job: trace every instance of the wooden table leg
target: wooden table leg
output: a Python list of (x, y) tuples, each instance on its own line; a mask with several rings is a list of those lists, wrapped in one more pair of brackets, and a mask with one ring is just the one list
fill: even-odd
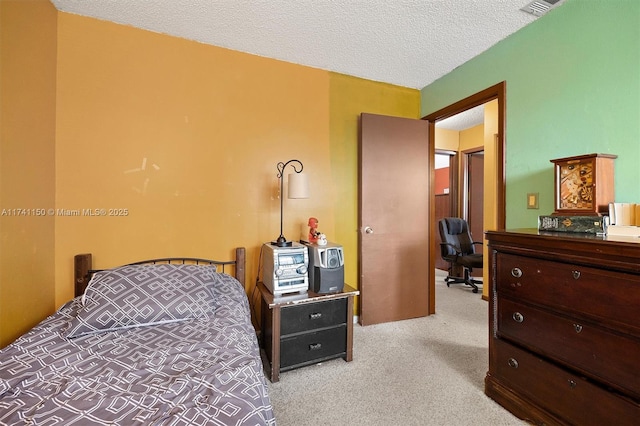
[(271, 370), (271, 381), (275, 382), (279, 381), (280, 365), (280, 346), (281, 314), (281, 309), (278, 305), (272, 309), (272, 340), (271, 345), (272, 349)]
[(347, 337), (346, 352), (345, 361), (349, 362), (352, 361), (353, 355), (353, 302), (354, 298), (350, 295), (347, 299), (347, 334), (346, 339)]

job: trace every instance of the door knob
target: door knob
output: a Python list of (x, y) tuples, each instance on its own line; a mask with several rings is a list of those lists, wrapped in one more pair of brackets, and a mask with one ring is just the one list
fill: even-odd
[(374, 231), (371, 227), (367, 226), (364, 228), (364, 232), (367, 234), (373, 234), (374, 232)]

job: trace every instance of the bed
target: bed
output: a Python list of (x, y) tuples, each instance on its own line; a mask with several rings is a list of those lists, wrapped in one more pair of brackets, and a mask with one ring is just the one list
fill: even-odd
[[(239, 248), (233, 261), (221, 262), (203, 259), (155, 259), (97, 271), (92, 269), (91, 254), (75, 255), (75, 297), (54, 313), (0, 352), (0, 424), (65, 425), (275, 425), (274, 417), (244, 285), (244, 249)], [(224, 269), (234, 269), (233, 277)]]

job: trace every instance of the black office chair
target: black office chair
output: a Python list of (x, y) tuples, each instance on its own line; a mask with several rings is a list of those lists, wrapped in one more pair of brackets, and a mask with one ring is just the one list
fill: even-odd
[[(473, 242), (468, 224), (464, 219), (450, 217), (444, 218), (439, 221), (439, 230), (441, 238), (441, 255), (443, 259), (449, 263), (449, 273), (445, 280), (447, 286), (458, 283), (465, 284), (473, 288), (473, 293), (478, 293), (478, 288), (477, 284), (482, 284), (481, 280), (473, 279), (470, 274), (473, 268), (483, 268), (483, 254), (475, 252), (475, 244), (483, 244), (480, 242)], [(463, 277), (458, 277), (452, 276), (452, 272), (455, 265), (461, 266), (464, 272)]]

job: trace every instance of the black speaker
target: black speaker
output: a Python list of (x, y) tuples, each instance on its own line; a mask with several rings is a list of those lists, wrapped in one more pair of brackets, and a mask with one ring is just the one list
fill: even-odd
[(338, 268), (332, 269), (317, 267), (310, 269), (310, 272), (314, 277), (309, 279), (310, 290), (318, 294), (337, 293), (342, 291), (344, 286), (344, 266), (339, 266)]
[(344, 258), (342, 246), (332, 243), (328, 243), (325, 245), (307, 244), (309, 252), (309, 265), (308, 269), (309, 275), (309, 290), (319, 294), (335, 293), (342, 292), (344, 285)]

